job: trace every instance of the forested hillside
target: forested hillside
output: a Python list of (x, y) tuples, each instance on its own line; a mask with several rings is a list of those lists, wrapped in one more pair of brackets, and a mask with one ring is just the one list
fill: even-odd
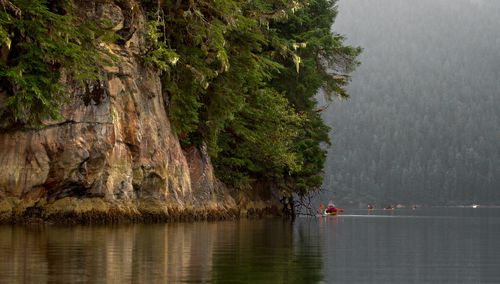
[(355, 73), (349, 90), (353, 98), (346, 102), (334, 104), (324, 116), (333, 128), (333, 146), (329, 153), (325, 182), (328, 197), (334, 195), (345, 202), (400, 203), (443, 204), (500, 204), (500, 1), (440, 0), (405, 1), (397, 0), (345, 0), (340, 2), (340, 12), (334, 30), (349, 35), (349, 43), (363, 46), (362, 65)]

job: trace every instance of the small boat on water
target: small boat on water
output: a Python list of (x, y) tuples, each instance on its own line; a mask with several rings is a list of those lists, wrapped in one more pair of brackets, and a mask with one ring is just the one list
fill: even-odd
[(341, 213), (343, 213), (344, 210), (342, 208), (338, 208), (333, 205), (329, 205), (323, 212), (322, 216), (333, 216), (337, 215)]

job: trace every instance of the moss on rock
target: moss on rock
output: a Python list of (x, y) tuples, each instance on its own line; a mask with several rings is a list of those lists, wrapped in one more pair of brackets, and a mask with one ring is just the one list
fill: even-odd
[(213, 202), (205, 205), (194, 206), (194, 204), (186, 205), (165, 202), (155, 199), (151, 199), (117, 202), (108, 202), (104, 199), (98, 198), (86, 198), (66, 197), (53, 201), (42, 199), (28, 202), (14, 198), (5, 198), (0, 201), (0, 223), (35, 223), (44, 222), (66, 224), (88, 224), (127, 223), (143, 222), (150, 223), (171, 222), (175, 221), (220, 220), (234, 219), (242, 217), (253, 217), (276, 216), (280, 215), (276, 206), (267, 206), (262, 202), (257, 202), (255, 207), (247, 207), (243, 210), (236, 206)]

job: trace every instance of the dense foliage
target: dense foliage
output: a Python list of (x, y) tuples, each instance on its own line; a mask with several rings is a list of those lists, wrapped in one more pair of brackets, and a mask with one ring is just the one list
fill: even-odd
[(328, 142), (328, 129), (320, 118), (314, 96), (322, 88), (329, 98), (336, 96), (347, 96), (344, 88), (349, 80), (348, 74), (354, 66), (359, 49), (343, 46), (343, 37), (332, 34), (330, 30), (336, 15), (335, 1), (323, 0), (301, 1), (274, 0), (269, 1), (164, 1), (160, 3), (152, 0), (148, 6), (150, 18), (150, 37), (155, 47), (148, 53), (147, 61), (164, 71), (164, 87), (169, 99), (171, 120), (185, 145), (198, 145), (202, 141), (206, 141), (218, 175), (223, 181), (237, 188), (251, 188), (257, 180), (275, 190), (304, 194), (310, 190), (319, 188), (322, 181), (321, 173), (326, 154), (320, 145)]
[(99, 34), (98, 29), (71, 16), (71, 4), (64, 1), (28, 0), (14, 0), (10, 1), (2, 0), (0, 14), (0, 85), (4, 100), (0, 102), (0, 126), (24, 125), (35, 126), (45, 119), (53, 119), (58, 117), (62, 105), (65, 101), (67, 95), (61, 82), (61, 74), (63, 70), (76, 81), (97, 79), (98, 70), (97, 66), (98, 54), (94, 44)]
[(500, 75), (498, 34), (500, 2), (494, 1), (479, 1), (453, 0), (439, 1), (425, 0), (416, 2), (393, 0), (382, 0), (375, 3), (370, 0), (350, 0), (341, 3), (337, 28), (349, 34), (351, 41), (366, 48), (362, 58), (363, 64), (357, 72), (350, 88), (353, 98), (327, 115), (326, 120), (333, 123), (336, 137), (326, 169), (328, 189), (335, 192), (338, 200), (374, 202), (385, 206), (390, 203), (455, 204), (500, 204)]
[[(321, 88), (329, 99), (334, 96), (347, 97), (345, 87), (349, 80), (348, 74), (356, 64), (355, 59), (360, 50), (343, 45), (343, 36), (332, 34), (330, 30), (336, 15), (335, 0), (215, 0), (141, 0), (141, 7), (147, 18), (147, 27), (144, 63), (161, 71), (163, 89), (170, 119), (184, 147), (207, 145), (218, 175), (226, 184), (239, 189), (252, 188), (258, 182), (273, 190), (289, 194), (296, 192), (302, 194), (320, 187), (322, 169), (326, 154), (321, 144), (328, 143), (328, 129), (321, 119), (314, 96)], [(0, 41), (3, 47), (0, 74), (6, 98), (1, 110), (13, 121), (22, 124), (39, 123), (43, 118), (55, 118), (65, 98), (60, 86), (61, 70), (68, 70), (75, 79), (96, 77), (95, 63), (99, 30), (73, 19), (69, 4), (58, 1), (0, 0), (5, 8), (0, 13)]]

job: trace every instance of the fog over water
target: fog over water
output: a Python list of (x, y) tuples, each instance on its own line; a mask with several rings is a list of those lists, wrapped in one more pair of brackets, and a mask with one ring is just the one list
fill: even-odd
[(364, 47), (360, 60), (362, 64), (353, 75), (350, 90), (351, 98), (346, 102), (335, 101), (323, 116), (332, 128), (332, 145), (325, 170), (324, 199), (334, 198), (345, 205), (360, 205), (368, 203), (386, 204), (390, 203), (444, 205), (473, 204), (500, 204), (500, 1), (490, 0), (340, 0), (339, 13), (333, 31), (346, 35), (348, 44)]

